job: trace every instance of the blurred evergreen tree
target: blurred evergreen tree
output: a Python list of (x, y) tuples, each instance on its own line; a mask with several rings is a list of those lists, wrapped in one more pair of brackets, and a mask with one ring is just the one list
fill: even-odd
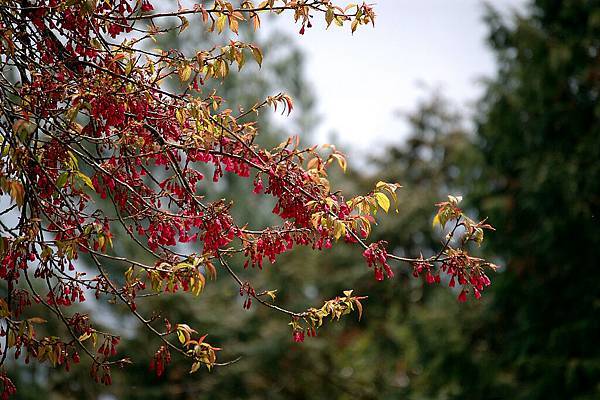
[[(482, 175), (478, 182), (480, 194), (477, 207), (494, 222), (501, 235), (495, 235), (488, 250), (506, 260), (506, 271), (498, 275), (493, 300), (479, 329), (487, 338), (489, 349), (487, 361), (478, 365), (483, 370), (494, 367), (494, 381), (489, 385), (484, 381), (487, 397), (526, 399), (600, 398), (600, 352), (594, 340), (600, 336), (600, 294), (598, 261), (600, 234), (597, 221), (600, 207), (600, 1), (560, 1), (538, 0), (532, 3), (530, 15), (505, 22), (494, 12), (489, 13), (490, 41), (500, 65), (498, 76), (490, 83), (479, 113), (478, 143), (483, 153)], [(472, 382), (463, 393), (468, 395)]]
[[(597, 225), (600, 200), (600, 3), (596, 1), (556, 1), (538, 0), (531, 3), (528, 15), (505, 19), (492, 9), (488, 11), (489, 39), (499, 65), (498, 75), (487, 83), (487, 92), (478, 110), (476, 140), (481, 162), (473, 167), (473, 182), (466, 182), (474, 208), (490, 219), (501, 234), (495, 234), (485, 250), (488, 256), (495, 255), (504, 267), (497, 275), (489, 297), (473, 314), (463, 312), (458, 323), (463, 328), (450, 346), (431, 334), (432, 324), (426, 326), (417, 351), (422, 358), (430, 357), (425, 366), (427, 389), (421, 393), (424, 398), (520, 399), (596, 399), (600, 397), (600, 351), (594, 342), (600, 335), (600, 296), (598, 258), (600, 235)], [(418, 391), (412, 393), (416, 399), (422, 396)], [(447, 319), (456, 316), (449, 312)], [(454, 329), (447, 323), (445, 329)]]

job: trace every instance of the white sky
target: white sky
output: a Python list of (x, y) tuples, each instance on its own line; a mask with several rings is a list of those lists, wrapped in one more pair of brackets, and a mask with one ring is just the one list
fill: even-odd
[[(406, 127), (397, 116), (398, 111), (408, 111), (414, 109), (418, 100), (437, 89), (456, 104), (468, 108), (482, 93), (482, 86), (477, 81), (484, 76), (492, 76), (495, 70), (493, 54), (485, 45), (487, 29), (482, 19), (484, 12), (484, 2), (480, 0), (379, 0), (375, 7), (377, 16), (375, 27), (361, 26), (352, 37), (349, 26), (342, 28), (332, 25), (326, 32), (322, 15), (315, 16), (312, 29), (307, 29), (304, 36), (298, 35), (299, 26), (290, 23), (290, 15), (279, 17), (275, 23), (281, 28), (292, 33), (307, 57), (307, 76), (318, 98), (318, 112), (323, 117), (314, 140), (322, 143), (331, 140), (331, 132), (337, 132), (335, 142), (343, 145), (344, 149), (358, 155), (373, 154), (378, 143), (398, 142), (406, 132)], [(526, 0), (497, 0), (492, 2), (495, 7), (507, 13), (513, 8), (524, 11)]]

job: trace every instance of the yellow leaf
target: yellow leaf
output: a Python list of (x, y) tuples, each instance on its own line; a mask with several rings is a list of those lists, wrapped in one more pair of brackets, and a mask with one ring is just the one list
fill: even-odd
[(358, 19), (354, 19), (356, 20), (352, 21), (351, 26), (351, 31), (353, 34), (356, 30), (359, 23), (359, 20)]
[(333, 8), (330, 7), (326, 12), (325, 19), (327, 24), (327, 28), (330, 26), (334, 18), (334, 12)]
[(90, 178), (86, 175), (81, 172), (78, 172), (77, 175), (85, 184), (93, 190), (94, 190), (94, 187), (92, 182)]
[(229, 26), (232, 31), (237, 34), (238, 34), (238, 22), (235, 18), (231, 17), (229, 17)]
[(186, 342), (186, 339), (184, 334), (181, 330), (177, 330), (177, 336), (179, 340), (182, 344)]
[(125, 275), (127, 283), (131, 283), (132, 279), (132, 276), (134, 271), (133, 266), (130, 266), (126, 271), (124, 275)]
[(205, 266), (205, 270), (210, 278), (213, 280), (215, 280), (217, 275), (217, 271), (213, 264), (210, 262), (206, 262)]
[(340, 221), (335, 221), (334, 230), (334, 236), (337, 241), (338, 239), (346, 234), (346, 227), (344, 223)]
[(180, 80), (182, 83), (186, 82), (190, 79), (192, 71), (192, 69), (189, 65), (185, 65), (180, 68), (179, 67), (178, 73)]
[(362, 317), (363, 309), (362, 305), (359, 300), (354, 300), (356, 306), (358, 311), (358, 318), (360, 321)]
[(252, 17), (253, 27), (254, 31), (258, 30), (260, 27), (260, 20), (257, 14)]
[(451, 204), (452, 203), (454, 205), (458, 205), (462, 200), (462, 196), (456, 196), (448, 195), (448, 198)]
[(275, 300), (276, 296), (276, 294), (277, 290), (269, 290), (271, 291), (267, 291), (266, 294), (270, 296), (272, 300)]
[(24, 190), (22, 184), (16, 181), (12, 181), (10, 184), (10, 195), (11, 197), (16, 203), (19, 207), (22, 207), (24, 202)]
[(344, 156), (338, 153), (335, 153), (331, 155), (331, 156), (336, 159), (340, 167), (343, 171), (345, 173), (347, 168), (347, 164), (346, 160)]
[(201, 69), (204, 67), (204, 54), (201, 52), (197, 52), (196, 55), (196, 60), (198, 64), (198, 68)]
[(192, 366), (189, 373), (191, 374), (195, 372), (200, 368), (201, 364), (200, 362), (194, 362), (192, 365)]
[(218, 31), (218, 33), (222, 33), (222, 32), (224, 28), (226, 20), (227, 22), (227, 17), (225, 14), (221, 14), (218, 18), (216, 22), (216, 26)]
[(181, 124), (179, 125), (183, 125), (185, 124), (185, 120), (186, 118), (181, 109), (177, 109), (175, 112), (175, 114), (177, 121)]
[(3, 318), (4, 318), (10, 315), (9, 308), (8, 310), (8, 305), (4, 299), (2, 298), (0, 298), (0, 317)]
[(180, 16), (177, 17), (181, 20), (181, 24), (179, 29), (179, 33), (181, 33), (186, 30), (189, 26), (189, 21), (185, 17), (180, 15)]
[(12, 348), (15, 344), (16, 340), (14, 331), (12, 329), (8, 328), (8, 332), (7, 343), (8, 348)]
[(49, 360), (53, 366), (56, 366), (57, 357), (56, 356), (55, 352), (54, 352), (52, 347), (48, 346), (47, 355), (47, 356)]
[(390, 201), (385, 194), (378, 192), (379, 193), (375, 193), (375, 197), (380, 207), (386, 212), (388, 212), (390, 205)]
[(42, 346), (38, 351), (37, 358), (40, 362), (44, 360), (44, 356), (45, 356), (47, 350), (46, 346)]
[(260, 66), (262, 66), (263, 56), (261, 50), (256, 46), (252, 46), (250, 47), (254, 58), (259, 65)]
[(198, 274), (197, 277), (198, 280), (195, 285), (193, 293), (195, 296), (199, 296), (205, 285), (205, 281), (206, 282), (204, 277), (202, 274)]

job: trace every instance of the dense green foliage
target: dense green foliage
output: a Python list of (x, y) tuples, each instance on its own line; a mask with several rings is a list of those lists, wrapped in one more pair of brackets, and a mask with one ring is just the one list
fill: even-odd
[(493, 221), (499, 232), (485, 250), (488, 256), (496, 256), (504, 269), (499, 273), (490, 299), (474, 310), (462, 310), (460, 316), (451, 308), (439, 316), (439, 305), (420, 314), (430, 316), (421, 328), (415, 351), (423, 362), (424, 385), (408, 391), (409, 397), (445, 398), (552, 399), (591, 399), (600, 396), (600, 352), (594, 343), (600, 332), (600, 290), (597, 284), (600, 273), (597, 260), (600, 236), (597, 224), (600, 201), (600, 40), (600, 7), (596, 1), (535, 1), (529, 14), (506, 21), (493, 11), (489, 11), (490, 43), (500, 67), (497, 76), (489, 81), (485, 97), (479, 106), (473, 143), (477, 162), (462, 157), (458, 164), (461, 171), (470, 171), (471, 175), (463, 184), (475, 208)]
[(479, 365), (483, 369), (492, 368), (488, 389), (497, 389), (496, 396), (504, 398), (597, 398), (600, 394), (600, 352), (593, 342), (600, 332), (600, 288), (597, 284), (600, 273), (597, 260), (600, 237), (597, 220), (600, 205), (600, 5), (593, 1), (535, 1), (531, 16), (514, 21), (516, 26), (506, 25), (495, 15), (490, 16), (491, 42), (500, 63), (499, 75), (490, 85), (479, 115), (478, 141), (485, 161), (480, 186), (482, 195), (478, 205), (503, 234), (496, 237), (490, 250), (504, 258), (507, 268), (497, 283), (493, 303), (485, 313), (487, 319), (480, 332), (486, 332), (489, 363)]

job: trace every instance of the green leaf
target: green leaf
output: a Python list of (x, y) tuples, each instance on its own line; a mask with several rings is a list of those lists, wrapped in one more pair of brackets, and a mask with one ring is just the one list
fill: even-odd
[(64, 186), (66, 183), (69, 176), (69, 172), (67, 171), (63, 171), (57, 179), (56, 184), (57, 187), (60, 188), (64, 187)]

